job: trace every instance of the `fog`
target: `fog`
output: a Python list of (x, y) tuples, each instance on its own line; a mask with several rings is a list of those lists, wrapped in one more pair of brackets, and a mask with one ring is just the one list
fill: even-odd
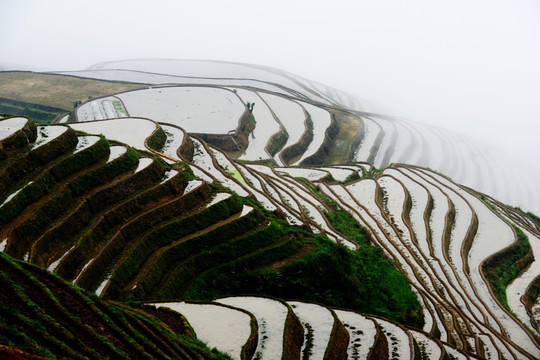
[(367, 100), (373, 110), (451, 129), (503, 150), (528, 165), (538, 166), (540, 123), (540, 4), (537, 0), (454, 1), (450, 2), (381, 0), (377, 1), (275, 1), (262, 3), (255, 1), (146, 1), (0, 0), (0, 21), (2, 25), (0, 69), (59, 70), (81, 70), (97, 62), (133, 58), (164, 58), (224, 60), (272, 66), (344, 90)]

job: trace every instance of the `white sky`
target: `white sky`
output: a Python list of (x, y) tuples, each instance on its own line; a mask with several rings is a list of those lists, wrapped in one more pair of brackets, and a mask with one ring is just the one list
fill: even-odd
[(268, 65), (353, 93), (374, 103), (378, 109), (387, 113), (456, 130), (488, 144), (493, 144), (514, 154), (530, 164), (538, 165), (540, 126), (540, 0), (461, 0), (447, 1), (421, 0), (324, 1), (312, 0), (237, 1), (191, 0), (187, 1), (17, 0), (0, 0), (0, 68), (19, 68), (37, 70), (79, 70), (98, 62), (132, 58), (214, 59)]

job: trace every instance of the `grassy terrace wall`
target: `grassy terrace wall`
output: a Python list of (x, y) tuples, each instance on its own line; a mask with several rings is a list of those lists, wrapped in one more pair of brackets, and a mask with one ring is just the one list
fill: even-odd
[[(71, 208), (64, 218), (40, 238), (39, 242), (35, 244), (32, 261), (43, 266), (47, 265), (58, 250), (66, 250), (74, 243), (78, 233), (95, 217), (105, 208), (117, 202), (122, 200), (126, 197), (136, 193), (147, 186), (151, 185), (162, 177), (163, 169), (159, 163), (155, 162), (141, 171), (102, 189), (94, 191), (80, 199), (76, 204), (76, 208)], [(92, 246), (98, 243), (104, 232), (93, 231), (89, 240)], [(83, 235), (79, 240), (83, 246), (86, 240)], [(130, 161), (121, 157), (114, 161)], [(94, 227), (94, 231), (100, 228)], [(61, 239), (60, 243), (57, 242)]]
[[(252, 293), (253, 294), (258, 293), (258, 285), (259, 272), (278, 260), (285, 259), (298, 253), (303, 245), (301, 242), (292, 235), (283, 236), (278, 224), (273, 222), (265, 229), (253, 234), (258, 237), (260, 236), (274, 241), (274, 244), (238, 258), (238, 259), (218, 266), (203, 273), (193, 282), (185, 294), (185, 298), (204, 300), (236, 294)], [(268, 295), (272, 294), (272, 291), (265, 293)]]
[(4, 139), (0, 140), (0, 161), (4, 160), (13, 154), (17, 151), (24, 148), (36, 140), (37, 136), (37, 127), (33, 121), (28, 120), (26, 124), (20, 129), (14, 133)]
[(284, 334), (283, 339), (283, 349), (282, 360), (296, 360), (300, 359), (302, 346), (304, 339), (304, 330), (302, 325), (300, 321), (291, 308), (287, 303), (283, 302), (284, 305), (287, 306), (288, 310), (285, 322)]
[(247, 148), (249, 144), (248, 136), (255, 128), (256, 123), (252, 113), (246, 110), (239, 120), (237, 128), (233, 133), (225, 134), (192, 133), (207, 143), (216, 147), (226, 152), (233, 154), (242, 154)]
[(305, 129), (301, 136), (299, 141), (295, 143), (284, 149), (280, 154), (282, 161), (287, 165), (293, 163), (298, 160), (307, 149), (312, 141), (314, 136), (313, 129), (313, 122), (309, 114), (304, 110), (306, 116), (305, 125)]
[(116, 303), (103, 302), (93, 294), (88, 294), (42, 269), (29, 264), (15, 261), (6, 254), (0, 254), (0, 285), (2, 289), (0, 293), (0, 344), (16, 347), (29, 353), (52, 358), (86, 359), (91, 358), (140, 359), (164, 358), (201, 359), (222, 359), (225, 357), (210, 350), (196, 340), (173, 332), (157, 318), (140, 310)]
[[(4, 192), (10, 188), (10, 186), (13, 191), (20, 181), (26, 176), (36, 176), (45, 169), (52, 166), (51, 164), (54, 160), (53, 166), (57, 168), (60, 166), (60, 161), (70, 156), (77, 142), (77, 138), (74, 132), (68, 130), (63, 134), (38, 148), (33, 148), (27, 147), (23, 149), (18, 149), (19, 152), (10, 154), (10, 158), (1, 164), (0, 179), (0, 193)], [(62, 177), (55, 168), (54, 176), (57, 180)], [(9, 194), (3, 194), (4, 197)]]
[(170, 309), (166, 307), (157, 307), (154, 305), (150, 305), (143, 304), (139, 305), (130, 305), (141, 310), (158, 318), (177, 334), (183, 335), (189, 337), (193, 337), (195, 333), (185, 316), (176, 311)]
[(66, 152), (69, 150), (74, 149), (78, 141), (77, 135), (73, 129), (67, 128), (68, 129), (54, 139), (45, 144), (38, 147), (32, 150), (29, 154), (30, 160), (43, 164), (53, 161), (57, 156), (57, 154)]
[(158, 261), (141, 284), (144, 290), (150, 289), (155, 296), (162, 298), (172, 298), (183, 296), (191, 287), (194, 282), (209, 271), (218, 267), (222, 264), (233, 262), (238, 258), (275, 243), (280, 236), (271, 231), (275, 228), (271, 226), (259, 230), (263, 220), (259, 213), (255, 211), (228, 224), (206, 233), (168, 250)]
[(339, 320), (334, 311), (331, 311), (334, 318), (334, 324), (330, 336), (329, 343), (324, 355), (324, 360), (343, 360), (347, 359), (347, 352), (348, 346), (350, 339), (349, 333), (340, 320)]
[(159, 152), (162, 150), (167, 140), (167, 136), (165, 132), (161, 127), (162, 126), (158, 126), (154, 132), (147, 138), (146, 142), (147, 144), (150, 148)]
[[(35, 239), (39, 235), (64, 212), (71, 207), (75, 200), (75, 196), (68, 186), (63, 189), (60, 193), (53, 197), (46, 199), (45, 203), (23, 222), (16, 227), (12, 233), (13, 238), (16, 243), (26, 247), (30, 243), (31, 239)], [(102, 138), (92, 146), (60, 161), (52, 166), (49, 170), (57, 182), (76, 172), (81, 170), (86, 166), (92, 165), (100, 159), (108, 155), (109, 151), (108, 141)]]
[(186, 134), (188, 133), (184, 133), (184, 137), (182, 143), (178, 149), (177, 151), (177, 155), (183, 160), (187, 162), (192, 162), (193, 158), (194, 150), (194, 145), (192, 139)]
[(517, 238), (513, 244), (493, 255), (483, 262), (481, 266), (483, 272), (498, 300), (509, 310), (506, 295), (506, 288), (510, 282), (534, 260), (534, 258), (528, 238), (519, 228), (515, 227)]
[[(101, 245), (99, 253), (89, 271), (83, 274), (79, 280), (79, 284), (86, 288), (95, 289), (105, 277), (109, 268), (123, 257), (132, 256), (125, 250), (132, 246), (137, 246), (138, 242), (143, 237), (155, 227), (164, 222), (177, 216), (187, 213), (197, 206), (202, 202), (206, 201), (211, 193), (211, 188), (205, 184), (204, 185), (182, 197), (143, 215), (135, 221), (131, 221), (123, 226), (120, 230), (120, 234), (113, 238), (111, 237), (118, 228), (110, 228), (111, 221), (106, 218), (104, 222), (99, 224), (97, 228), (86, 236), (95, 237), (95, 241), (102, 239), (106, 239), (105, 243)], [(114, 213), (119, 215), (117, 218), (120, 222), (126, 213), (132, 216), (136, 215), (135, 210), (140, 209), (141, 212), (146, 206), (146, 199), (152, 202), (153, 194), (158, 195), (162, 191), (156, 192), (152, 191), (151, 193), (143, 193), (141, 199), (135, 197), (132, 201), (136, 203), (135, 207), (129, 206), (127, 203), (119, 208), (119, 210)], [(116, 222), (112, 222), (113, 227), (121, 224)], [(145, 259), (138, 259), (142, 261)]]
[[(0, 163), (0, 194), (19, 182), (22, 178), (30, 173), (39, 171), (50, 161), (60, 158), (73, 149), (76, 143), (76, 138), (71, 139), (71, 133), (68, 138), (63, 137), (59, 140), (53, 139), (52, 142), (59, 141), (61, 142), (60, 146), (48, 146), (49, 156), (44, 160), (39, 156), (40, 148), (36, 149), (32, 149), (29, 145), (28, 141), (34, 142), (37, 136), (37, 129), (33, 122), (28, 122), (25, 127), (28, 127), (28, 131), (31, 135), (26, 134), (20, 131), (13, 134), (17, 139), (20, 136), (22, 140), (13, 140), (14, 144), (7, 144), (0, 153), (9, 157)], [(11, 136), (3, 140), (10, 142)]]
[(154, 229), (143, 238), (136, 246), (114, 274), (111, 279), (111, 284), (106, 294), (109, 298), (117, 298), (121, 296), (123, 286), (136, 275), (148, 258), (161, 247), (166, 246), (183, 237), (203, 229), (240, 211), (243, 205), (239, 197), (234, 195), (226, 199), (215, 204), (210, 207), (186, 217), (176, 220)]
[(68, 112), (66, 109), (59, 108), (27, 102), (0, 97), (0, 113), (9, 113), (32, 118), (36, 122), (40, 124), (48, 124), (57, 117)]
[(328, 160), (332, 147), (335, 147), (336, 138), (339, 133), (339, 126), (336, 120), (334, 115), (332, 115), (331, 122), (329, 126), (326, 130), (324, 140), (321, 146), (314, 154), (304, 159), (301, 163), (301, 165), (317, 165), (324, 164), (328, 163)]
[(210, 231), (180, 243), (168, 249), (163, 254), (153, 265), (145, 278), (141, 282), (136, 292), (137, 296), (144, 294), (162, 298), (175, 298), (183, 295), (195, 280), (199, 276), (209, 269), (234, 260), (240, 255), (253, 250), (267, 238), (262, 231), (249, 232), (258, 227), (263, 219), (258, 211), (252, 211), (251, 213)]
[[(67, 221), (63, 223), (62, 230), (69, 230), (71, 237), (68, 245), (77, 244), (77, 247), (67, 255), (56, 271), (67, 279), (73, 279), (78, 270), (102, 248), (110, 233), (115, 231), (115, 227), (126, 221), (128, 217), (126, 213), (121, 211), (122, 209), (118, 207), (114, 208), (102, 217), (98, 217), (98, 220), (92, 220), (96, 214), (101, 214), (103, 207), (93, 207), (91, 201), (87, 201), (87, 209), (83, 210), (86, 218), (80, 219), (76, 216), (69, 216), (73, 226), (69, 226)], [(111, 198), (119, 201), (124, 200), (126, 196), (130, 195), (128, 190), (138, 190), (138, 186), (146, 187), (151, 186), (163, 176), (163, 169), (159, 163), (155, 162), (143, 170), (133, 175), (129, 176), (126, 180), (130, 180), (127, 187), (116, 186), (110, 192)], [(46, 240), (57, 239), (58, 230), (54, 235), (47, 234), (36, 249), (36, 254), (40, 254), (43, 258), (50, 262), (54, 249)], [(84, 232), (85, 226), (89, 222), (92, 225), (91, 230)], [(135, 196), (139, 194), (140, 191), (136, 191)], [(139, 208), (133, 207), (132, 211)], [(122, 184), (127, 183), (124, 180)], [(80, 229), (84, 231), (79, 233)]]
[(281, 151), (287, 142), (289, 135), (286, 130), (280, 122), (279, 131), (271, 136), (264, 150), (273, 157), (280, 151)]
[[(116, 177), (124, 174), (133, 169), (138, 164), (138, 153), (134, 150), (128, 152), (121, 157), (109, 163), (98, 166), (62, 185), (62, 190), (53, 197), (49, 199), (45, 199), (45, 205), (40, 210), (38, 216), (41, 214), (47, 218), (52, 215), (51, 221), (55, 218), (71, 208), (71, 206), (81, 202), (88, 192), (111, 181)], [(85, 217), (90, 217), (92, 213), (92, 209), (88, 207), (88, 203), (84, 203), (82, 207), (77, 209), (77, 214), (83, 214), (83, 217), (70, 217), (71, 222), (65, 221), (60, 228), (56, 228), (53, 232), (45, 234), (44, 238), (37, 244), (33, 255), (47, 259), (51, 255), (50, 251), (59, 246), (69, 244), (67, 235), (72, 234), (84, 224)], [(41, 232), (49, 224), (36, 217), (33, 224), (34, 217), (29, 221), (25, 222), (22, 227), (17, 230), (15, 234), (21, 238), (28, 237), (35, 237), (41, 234)], [(27, 244), (25, 242), (18, 242), (19, 251)], [(53, 214), (46, 214), (50, 210)], [(67, 230), (63, 233), (59, 230)]]

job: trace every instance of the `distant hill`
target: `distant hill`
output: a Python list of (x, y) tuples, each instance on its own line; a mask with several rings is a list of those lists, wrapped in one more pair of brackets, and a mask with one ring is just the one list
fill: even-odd
[[(497, 177), (496, 159), (482, 147), (459, 136), (403, 120), (352, 109), (353, 99), (340, 103), (347, 95), (272, 69), (240, 64), (137, 61), (105, 64), (79, 75), (141, 79), (167, 79), (168, 85), (149, 84), (85, 101), (47, 127), (38, 125), (24, 117), (7, 115), (0, 122), (0, 249), (3, 253), (3, 304), (19, 301), (15, 311), (6, 306), (0, 314), (7, 335), (0, 335), (0, 344), (46, 357), (78, 356), (101, 357), (114, 353), (129, 357), (185, 358), (180, 351), (207, 358), (219, 355), (192, 341), (192, 335), (239, 359), (308, 358), (341, 359), (540, 358), (537, 318), (540, 266), (534, 257), (540, 243), (540, 218), (499, 202), (492, 193), (504, 190), (517, 197), (528, 183), (517, 173)], [(84, 316), (89, 341), (74, 341), (68, 333), (81, 319), (71, 297), (82, 298), (102, 310)], [(461, 184), (460, 178), (492, 190), (490, 194)], [(137, 340), (142, 330), (125, 331), (135, 324), (149, 334), (147, 342)], [(115, 338), (101, 332), (109, 328), (125, 329)], [(58, 296), (55, 285), (78, 295)], [(150, 74), (146, 66), (167, 65)], [(31, 282), (40, 292), (25, 291)], [(122, 66), (133, 69), (107, 70), (102, 68)], [(105, 327), (92, 328), (105, 318)], [(84, 291), (63, 282), (70, 281)]]

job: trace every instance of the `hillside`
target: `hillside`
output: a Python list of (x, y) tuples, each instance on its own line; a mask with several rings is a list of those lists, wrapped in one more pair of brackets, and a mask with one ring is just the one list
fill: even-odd
[[(20, 308), (20, 313), (46, 313), (49, 323), (63, 324), (64, 317), (78, 311), (62, 303), (63, 313), (57, 311), (58, 296), (47, 279), (66, 280), (96, 295), (58, 284), (115, 311), (136, 312), (146, 319), (158, 316), (172, 331), (155, 328), (152, 340), (180, 345), (170, 314), (181, 313), (191, 325), (198, 338), (238, 359), (308, 359), (539, 358), (540, 351), (535, 311), (540, 288), (538, 264), (533, 253), (540, 251), (540, 222), (537, 216), (505, 205), (491, 194), (513, 187), (516, 197), (527, 186), (526, 177), (492, 178), (492, 154), (471, 141), (421, 125), (366, 112), (348, 95), (276, 70), (238, 64), (215, 68), (215, 63), (186, 63), (180, 76), (176, 62), (165, 64), (169, 74), (148, 71), (146, 61), (122, 64), (124, 70), (106, 70), (107, 64), (75, 75), (148, 83), (167, 80), (168, 85), (152, 85), (87, 101), (49, 126), (37, 126), (27, 118), (7, 116), (0, 122), (0, 250), (6, 253), (5, 299), (38, 296), (18, 289), (31, 280), (52, 301), (31, 299), (43, 310)], [(39, 352), (8, 337), (0, 343), (39, 355), (62, 357), (66, 355), (43, 345)], [(27, 322), (25, 333), (50, 333), (48, 326)], [(102, 345), (83, 342), (75, 352), (89, 352)], [(135, 351), (111, 340), (110, 351)], [(208, 355), (208, 350), (187, 342), (185, 347)], [(461, 185), (461, 179), (476, 183), (480, 188)], [(6, 313), (4, 323), (9, 327), (15, 325)], [(528, 190), (531, 204), (538, 199)]]
[[(82, 290), (41, 268), (23, 262), (17, 261), (2, 253), (0, 259), (1, 290), (0, 295), (0, 340), (3, 345), (48, 358), (93, 359), (105, 358), (128, 359), (142, 358), (153, 359), (179, 358), (186, 359), (225, 359), (226, 357), (211, 350), (196, 340), (186, 321), (180, 315), (165, 311), (148, 313), (143, 309), (112, 302), (103, 301), (96, 295)], [(7, 353), (9, 348), (0, 348), (0, 353)], [(20, 358), (26, 358), (22, 353)]]

